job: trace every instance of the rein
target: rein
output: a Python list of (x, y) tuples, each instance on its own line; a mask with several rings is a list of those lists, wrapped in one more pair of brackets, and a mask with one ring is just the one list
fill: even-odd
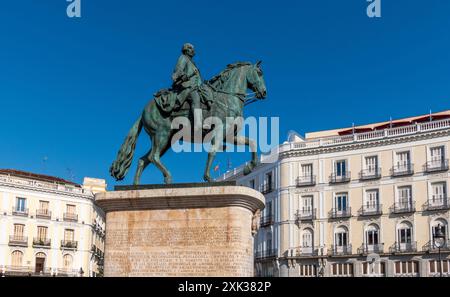
[(255, 95), (257, 93), (254, 92), (247, 94), (230, 92), (219, 90), (212, 85), (208, 82), (205, 83), (212, 89), (212, 90), (216, 92), (225, 94), (237, 97), (243, 102), (244, 106), (246, 106), (257, 101), (259, 100), (255, 97)]

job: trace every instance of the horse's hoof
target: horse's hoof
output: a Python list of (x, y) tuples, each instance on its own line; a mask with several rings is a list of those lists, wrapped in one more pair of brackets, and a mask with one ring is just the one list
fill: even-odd
[(203, 179), (205, 182), (210, 182), (213, 180), (209, 177), (211, 176), (205, 175), (204, 174)]
[(172, 182), (172, 181), (171, 177), (165, 177), (164, 180), (165, 184), (171, 184)]
[(245, 176), (251, 173), (252, 172), (252, 168), (248, 165), (247, 164), (244, 168), (243, 172), (244, 176)]

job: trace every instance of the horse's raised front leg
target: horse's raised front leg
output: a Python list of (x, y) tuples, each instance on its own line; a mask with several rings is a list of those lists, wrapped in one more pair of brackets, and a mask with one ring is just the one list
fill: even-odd
[(210, 170), (213, 162), (215, 158), (216, 153), (218, 150), (219, 146), (221, 143), (221, 141), (217, 141), (215, 136), (211, 141), (211, 148), (209, 153), (208, 154), (207, 164), (206, 165), (204, 175), (203, 177), (204, 181), (211, 182), (212, 180), (211, 176), (210, 175)]
[(257, 147), (255, 141), (245, 136), (235, 136), (234, 139), (234, 144), (237, 145), (245, 145), (250, 147), (251, 152), (252, 156), (252, 160), (245, 166), (243, 173), (245, 175), (247, 175), (252, 172), (252, 170), (256, 167), (258, 162), (257, 155)]

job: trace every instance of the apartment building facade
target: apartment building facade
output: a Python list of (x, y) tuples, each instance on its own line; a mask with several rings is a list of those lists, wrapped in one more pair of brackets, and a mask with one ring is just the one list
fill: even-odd
[(14, 170), (5, 169), (0, 171), (0, 268), (0, 273), (4, 276), (95, 276), (102, 275), (105, 226), (105, 216), (102, 210), (94, 204), (94, 194), (106, 190), (105, 180), (99, 179), (85, 178), (82, 186), (78, 184), (55, 177)]
[[(290, 139), (277, 148), (278, 162), (259, 165), (254, 172), (246, 176), (242, 175), (242, 166), (225, 174), (221, 179), (237, 180), (239, 184), (258, 189), (266, 196), (266, 207), (262, 214), (261, 227), (255, 238), (255, 271), (258, 276), (433, 276), (441, 275), (450, 276), (450, 247), (448, 225), (450, 218), (450, 202), (448, 196), (449, 178), (450, 111), (355, 127), (310, 133), (304, 138), (291, 133)], [(434, 241), (438, 228), (445, 237), (439, 258), (438, 248)]]

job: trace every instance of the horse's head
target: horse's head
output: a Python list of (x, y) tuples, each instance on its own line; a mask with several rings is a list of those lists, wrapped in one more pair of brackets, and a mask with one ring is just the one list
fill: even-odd
[(259, 99), (263, 99), (266, 97), (267, 93), (265, 82), (263, 75), (263, 73), (261, 67), (261, 61), (259, 61), (254, 65), (250, 65), (249, 67), (249, 71), (247, 74), (247, 85), (254, 93), (255, 91), (255, 96)]

